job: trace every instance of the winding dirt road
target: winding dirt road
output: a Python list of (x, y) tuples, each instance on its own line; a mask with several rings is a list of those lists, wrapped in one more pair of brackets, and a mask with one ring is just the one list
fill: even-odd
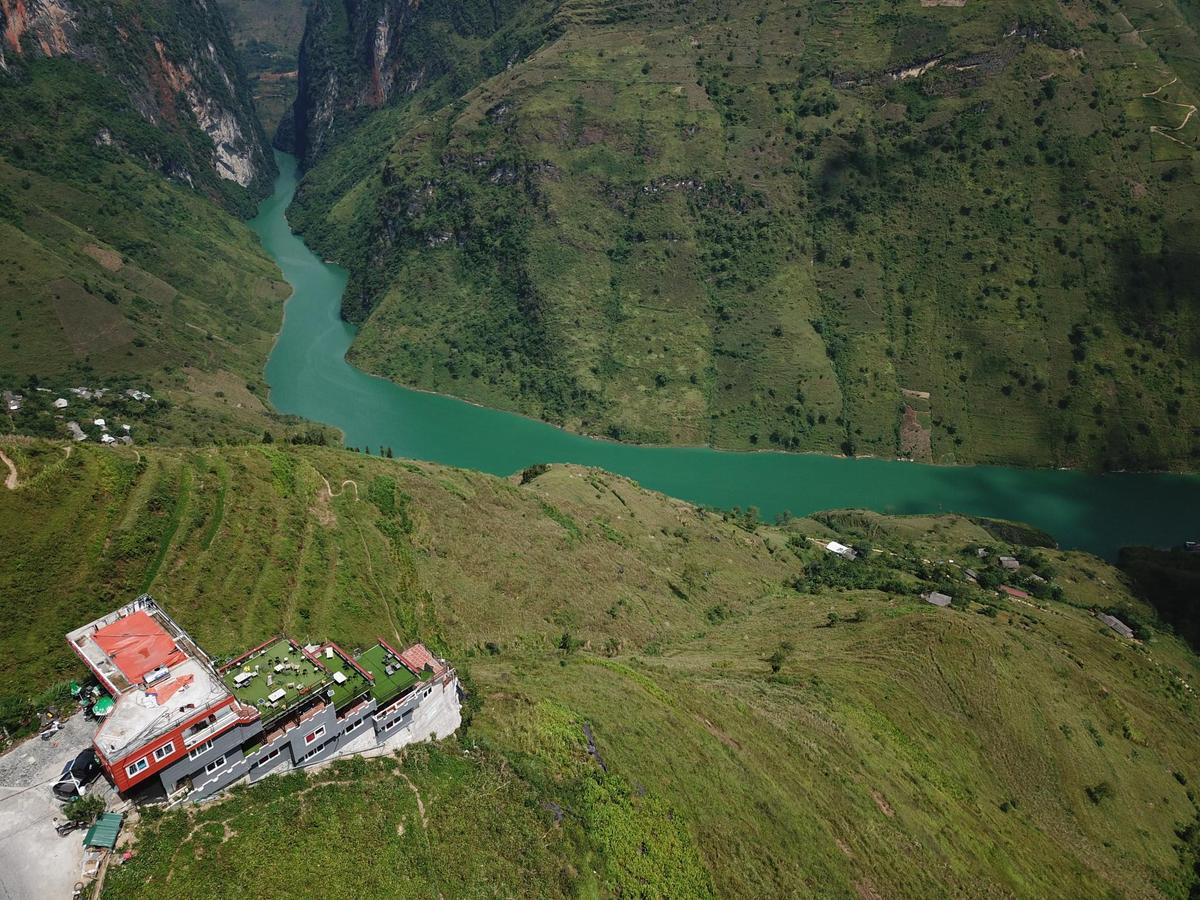
[(1174, 106), (1186, 110), (1186, 114), (1182, 122), (1177, 126), (1172, 128), (1167, 126), (1151, 125), (1149, 129), (1151, 133), (1159, 134), (1189, 149), (1196, 149), (1189, 144), (1167, 132), (1177, 132), (1183, 129), (1197, 112), (1197, 106), (1193, 104), (1179, 103), (1165, 100), (1157, 96), (1159, 92), (1178, 82), (1180, 78), (1176, 77), (1169, 82), (1160, 86), (1153, 91), (1143, 93), (1143, 98), (1151, 99), (1169, 106)]

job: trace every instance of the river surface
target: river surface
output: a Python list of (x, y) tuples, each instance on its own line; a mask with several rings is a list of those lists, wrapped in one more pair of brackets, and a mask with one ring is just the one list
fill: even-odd
[(272, 404), (277, 410), (342, 429), (348, 446), (392, 449), (395, 455), (507, 475), (536, 463), (577, 463), (619, 473), (666, 494), (713, 507), (757, 506), (766, 519), (786, 510), (798, 515), (831, 508), (861, 507), (894, 514), (957, 512), (1029, 522), (1053, 534), (1063, 547), (1086, 549), (1111, 559), (1119, 547), (1130, 544), (1168, 546), (1200, 537), (1200, 477), (1162, 474), (1087, 474), (1082, 472), (979, 466), (946, 467), (878, 459), (848, 459), (806, 454), (724, 452), (703, 448), (633, 446), (584, 437), (511, 413), (481, 407), (448, 397), (408, 389), (356, 369), (344, 360), (356, 330), (339, 318), (346, 271), (317, 258), (289, 228), (284, 215), (297, 186), (295, 157), (277, 153), (280, 172), (273, 195), (265, 200), (251, 224), (295, 291), (285, 306), (284, 324), (266, 368)]

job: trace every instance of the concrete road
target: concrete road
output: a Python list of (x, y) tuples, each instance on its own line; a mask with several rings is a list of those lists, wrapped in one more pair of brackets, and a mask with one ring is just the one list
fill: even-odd
[[(55, 818), (62, 819), (61, 806), (50, 790), (66, 762), (91, 743), (94, 726), (80, 714), (67, 721), (63, 729), (46, 742), (35, 736), (0, 757), (0, 900), (66, 900), (72, 896), (74, 884), (79, 880), (84, 830), (77, 830), (62, 838), (54, 830)], [(101, 775), (90, 789), (108, 791), (108, 786)]]

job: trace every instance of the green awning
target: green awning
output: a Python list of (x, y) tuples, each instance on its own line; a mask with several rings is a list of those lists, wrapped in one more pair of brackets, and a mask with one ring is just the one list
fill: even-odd
[(93, 713), (100, 717), (107, 716), (112, 710), (115, 704), (112, 698), (105, 696), (97, 700), (93, 706)]
[(103, 813), (91, 827), (87, 833), (83, 842), (85, 847), (100, 847), (110, 849), (114, 848), (123, 820), (123, 815), (118, 813)]

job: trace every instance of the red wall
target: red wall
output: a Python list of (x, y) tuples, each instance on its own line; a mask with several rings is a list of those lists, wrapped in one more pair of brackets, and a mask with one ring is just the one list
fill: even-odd
[[(233, 699), (229, 698), (197, 712), (194, 716), (183, 722), (169, 733), (160, 736), (115, 761), (109, 762), (103, 754), (98, 744), (94, 744), (95, 749), (110, 777), (119, 791), (123, 792), (179, 760), (188, 752), (183, 740), (183, 733), (186, 729), (224, 707), (232, 705)], [(159, 762), (154, 759), (153, 750), (173, 740), (175, 744), (175, 751)], [(148, 760), (148, 767), (132, 777), (127, 774), (126, 767), (144, 757)], [(235, 716), (229, 720), (229, 726), (211, 735), (209, 739), (223, 733), (238, 724), (241, 720)]]

